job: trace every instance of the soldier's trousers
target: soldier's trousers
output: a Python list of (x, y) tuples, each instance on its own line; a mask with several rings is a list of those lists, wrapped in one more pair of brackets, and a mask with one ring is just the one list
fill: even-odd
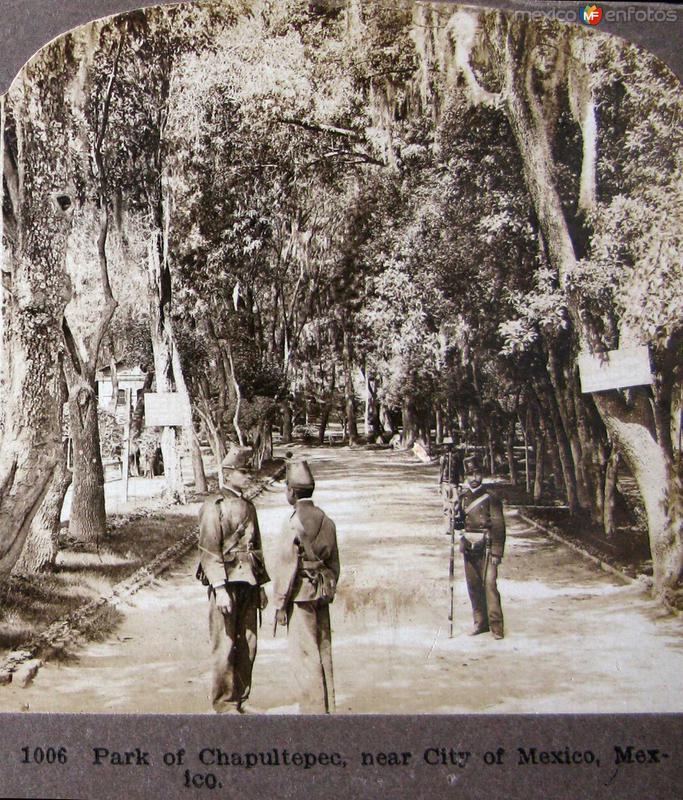
[(334, 712), (335, 706), (332, 660), (330, 616), (329, 605), (315, 602), (293, 602), (289, 615), (288, 638), (288, 646), (294, 674), (300, 691), (300, 713), (317, 714)]
[(471, 548), (464, 555), (465, 576), (473, 613), (474, 624), (476, 629), (490, 629), (495, 632), (503, 634), (504, 624), (500, 595), (497, 588), (497, 576), (498, 566), (491, 561), (491, 555), (488, 549)]
[(209, 615), (212, 667), (212, 704), (215, 711), (219, 713), (239, 711), (241, 705), (250, 695), (253, 665), (257, 648), (257, 611), (259, 600), (259, 588), (243, 582), (227, 583), (226, 588), (232, 602), (232, 608), (229, 614), (224, 615), (216, 606), (215, 595), (211, 594)]

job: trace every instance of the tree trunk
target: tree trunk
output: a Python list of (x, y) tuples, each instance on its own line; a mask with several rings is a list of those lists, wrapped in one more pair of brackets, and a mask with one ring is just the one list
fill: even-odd
[(515, 430), (516, 427), (514, 418), (512, 418), (509, 423), (506, 435), (506, 452), (508, 464), (508, 468), (510, 483), (515, 487), (518, 483), (518, 474), (514, 454)]
[(629, 408), (615, 391), (594, 394), (596, 405), (605, 422), (608, 432), (635, 478), (645, 507), (653, 566), (655, 591), (673, 603), (677, 602), (676, 594), (683, 576), (683, 488), (680, 477), (675, 472), (672, 461), (666, 457), (654, 436), (650, 418), (651, 412), (647, 398), (643, 390), (635, 390), (636, 397), (633, 407)]
[(130, 430), (130, 438), (133, 443), (137, 442), (142, 432), (144, 417), (144, 395), (151, 390), (154, 378), (154, 370), (150, 368), (145, 375), (143, 386), (138, 397), (131, 417)]
[(344, 383), (345, 401), (345, 412), (347, 420), (348, 441), (350, 445), (354, 445), (358, 443), (358, 434), (356, 416), (356, 411), (353, 381), (353, 357), (351, 339), (350, 334), (344, 329), (343, 338)]
[(239, 446), (245, 446), (245, 438), (240, 425), (240, 416), (242, 397), (241, 388), (237, 376), (232, 351), (232, 346), (228, 342), (227, 349), (227, 354), (230, 371), (230, 376), (235, 395), (235, 408), (232, 420), (233, 427), (238, 439)]
[(578, 432), (578, 422), (575, 403), (575, 397), (569, 382), (567, 370), (563, 370), (562, 381), (557, 381), (556, 396), (564, 430), (566, 431), (571, 453), (578, 505), (582, 509), (587, 510), (591, 508), (591, 497), (586, 473), (584, 456), (581, 446), (581, 442)]
[(15, 565), (12, 574), (29, 575), (51, 570), (54, 565), (58, 550), (58, 540), (60, 529), (61, 513), (67, 491), (72, 481), (72, 473), (67, 467), (67, 441), (65, 439), (63, 457), (55, 471), (50, 485), (43, 501), (33, 520), (29, 534), (19, 559)]
[[(2, 225), (8, 247), (2, 255), (3, 296), (1, 314), (2, 350), (0, 357), (3, 387), (0, 435), (0, 581), (5, 580), (20, 556), (34, 518), (51, 485), (62, 456), (61, 407), (59, 403), (61, 376), (59, 357), (61, 342), (61, 320), (71, 292), (65, 269), (67, 237), (71, 226), (75, 193), (71, 185), (71, 162), (63, 97), (64, 87), (69, 85), (74, 65), (63, 51), (67, 43), (61, 42), (37, 55), (24, 70), (25, 85), (0, 99), (1, 183), (3, 187)], [(14, 142), (6, 137), (5, 117), (12, 120), (15, 136)]]
[(525, 486), (525, 489), (528, 495), (531, 490), (531, 479), (530, 475), (529, 452), (528, 431), (529, 413), (527, 409), (526, 419), (527, 419), (526, 423), (523, 423), (520, 416), (519, 423), (522, 430), (524, 447)]
[(438, 405), (435, 409), (435, 428), (436, 444), (440, 446), (443, 442), (444, 434), (444, 430), (443, 413), (440, 407)]
[(112, 390), (111, 403), (112, 413), (114, 413), (118, 402), (118, 373), (116, 359), (112, 351), (112, 355), (110, 361), (110, 371), (111, 375), (110, 377)]
[(615, 533), (615, 504), (617, 489), (618, 472), (619, 462), (619, 454), (614, 445), (611, 450), (606, 469), (604, 491), (605, 493), (603, 507), (604, 511), (603, 524), (604, 533), (607, 538), (612, 538)]
[(282, 424), (282, 443), (290, 443), (292, 440), (293, 431), (292, 414), (292, 409), (289, 400), (283, 400), (281, 404)]
[[(107, 245), (110, 225), (109, 192), (105, 159), (103, 154), (110, 108), (123, 40), (123, 35), (107, 56), (113, 55), (107, 87), (100, 95), (94, 84), (95, 51), (84, 30), (75, 34), (81, 57), (77, 90), (65, 96), (66, 103), (73, 103), (72, 147), (79, 159), (80, 177), (85, 183), (82, 192), (85, 198), (74, 217), (74, 230), (68, 242), (70, 275), (75, 291), (71, 302), (66, 309), (62, 328), (67, 359), (65, 371), (69, 385), (70, 426), (74, 448), (73, 495), (69, 526), (70, 534), (81, 541), (94, 542), (106, 534), (106, 519), (103, 471), (100, 446), (96, 373), (100, 348), (117, 306), (110, 285)], [(93, 119), (89, 118), (87, 110), (90, 103), (93, 107)], [(93, 304), (98, 314), (92, 315)], [(115, 369), (111, 379), (116, 379)]]
[[(62, 456), (53, 475), (51, 484), (39, 509), (32, 521), (31, 528), (20, 557), (13, 569), (13, 574), (30, 575), (51, 569), (54, 565), (58, 549), (58, 540), (61, 522), (61, 514), (66, 493), (72, 481), (72, 472), (67, 466), (69, 446), (69, 437), (63, 441)], [(60, 393), (58, 399), (60, 414), (63, 410), (63, 407), (68, 398), (68, 389), (63, 371), (60, 382)]]
[(272, 432), (272, 420), (270, 414), (260, 420), (257, 434), (255, 438), (255, 469), (260, 470), (264, 462), (272, 460), (273, 455)]
[(362, 372), (364, 380), (365, 388), (364, 417), (364, 435), (367, 442), (371, 440), (370, 424), (371, 412), (371, 393), (369, 377), (367, 369), (363, 369)]
[[(203, 411), (200, 407), (197, 410), (206, 430), (207, 436), (217, 470), (217, 477), (219, 488), (224, 488), (224, 482), (222, 468), (222, 463), (226, 454), (225, 447), (218, 428), (215, 424), (208, 407), (208, 401), (206, 401), (207, 410)], [(202, 398), (204, 402), (206, 398)]]
[(382, 428), (391, 436), (395, 435), (396, 431), (396, 427), (391, 416), (386, 407), (382, 404), (379, 410), (379, 417), (381, 424)]
[(403, 429), (401, 441), (401, 445), (402, 449), (409, 449), (414, 445), (418, 438), (419, 432), (419, 426), (418, 417), (414, 401), (408, 398), (404, 398), (402, 406), (402, 417)]
[(318, 442), (320, 445), (324, 444), (324, 440), (327, 426), (328, 424), (331, 408), (329, 403), (325, 403), (321, 411), (320, 416), (320, 420), (318, 428)]
[(195, 490), (198, 493), (205, 494), (208, 490), (201, 448), (197, 434), (193, 431), (192, 433), (191, 448)]
[(552, 421), (547, 421), (545, 409), (542, 409), (539, 419), (543, 435), (546, 454), (549, 458), (552, 469), (552, 484), (555, 495), (562, 494), (564, 484), (563, 479), (563, 473), (556, 440), (553, 434), (552, 425)]
[(487, 424), (486, 427), (488, 453), (489, 467), (490, 475), (495, 475), (496, 468), (495, 459), (494, 440), (493, 435), (493, 431), (491, 426)]
[(607, 460), (603, 450), (601, 440), (605, 435), (604, 427), (598, 417), (598, 426), (592, 418), (587, 405), (592, 402), (589, 397), (584, 397), (579, 393), (578, 378), (577, 373), (574, 384), (574, 398), (577, 420), (577, 428), (583, 459), (583, 469), (589, 494), (591, 520), (598, 525), (602, 525), (603, 519), (604, 479), (604, 468)]
[(322, 407), (318, 432), (318, 443), (322, 445), (324, 442), (325, 433), (331, 411), (336, 385), (336, 370), (333, 364), (328, 394), (328, 398)]
[[(159, 230), (153, 233), (148, 252), (150, 327), (152, 347), (154, 359), (156, 390), (161, 393), (173, 391), (173, 351), (175, 344), (167, 324), (167, 317), (170, 312), (170, 275), (164, 261), (164, 242), (162, 234)], [(186, 502), (186, 496), (182, 473), (180, 457), (181, 438), (175, 428), (164, 427), (161, 437), (161, 447), (164, 461), (165, 493), (169, 498), (182, 503)]]
[(534, 440), (535, 462), (534, 472), (533, 495), (534, 501), (538, 502), (542, 498), (543, 492), (544, 470), (544, 448), (545, 438), (540, 424), (536, 426), (534, 434)]
[(97, 412), (98, 408), (96, 383), (93, 376), (84, 377), (76, 376), (71, 384), (69, 403), (69, 425), (73, 446), (73, 493), (70, 513), (69, 532), (72, 537), (80, 541), (92, 543), (98, 541), (106, 535), (106, 519), (104, 485), (104, 474), (101, 456), (98, 417)]
[(566, 433), (555, 390), (550, 374), (547, 383), (547, 391), (539, 390), (539, 396), (545, 399), (552, 425), (553, 433), (561, 466), (562, 476), (566, 501), (571, 513), (576, 513), (579, 509), (579, 503), (576, 485), (576, 474), (570, 444)]

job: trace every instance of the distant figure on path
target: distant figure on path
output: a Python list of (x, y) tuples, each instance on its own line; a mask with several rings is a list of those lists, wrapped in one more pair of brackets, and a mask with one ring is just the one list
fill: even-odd
[(443, 493), (448, 491), (462, 483), (464, 479), (464, 471), (462, 455), (459, 450), (454, 450), (453, 440), (450, 436), (443, 439), (443, 443), (445, 450), (444, 454), (440, 457), (440, 470), (439, 483)]
[(504, 624), (500, 596), (497, 587), (497, 572), (503, 556), (506, 536), (502, 504), (498, 497), (482, 486), (483, 470), (476, 457), (464, 458), (465, 473), (467, 480), (461, 495), (461, 502), (465, 517), (465, 529), (461, 532), (460, 549), (463, 554), (466, 581), (473, 612), (474, 627), (470, 635), (476, 635), (490, 631), (495, 639), (502, 639), (504, 635)]
[(150, 473), (148, 477), (156, 477), (164, 474), (164, 465), (162, 448), (158, 445), (154, 451), (149, 466)]
[(454, 449), (453, 440), (450, 436), (443, 439), (445, 450), (440, 459), (439, 485), (442, 497), (445, 529), (448, 534), (450, 530), (451, 516), (457, 503), (459, 486), (464, 480), (463, 458), (460, 452)]
[(258, 521), (255, 506), (241, 494), (249, 479), (249, 474), (239, 468), (228, 472), (224, 494), (210, 496), (202, 506), (199, 516), (199, 545), (200, 565), (196, 576), (209, 588), (209, 623), (213, 668), (212, 691), (212, 706), (217, 713), (245, 713), (244, 705), (250, 694), (253, 665), (257, 648), (257, 610), (266, 608), (267, 598), (262, 586), (269, 581), (263, 559)]
[(288, 643), (293, 673), (300, 690), (300, 712), (305, 713), (331, 713), (335, 708), (329, 604), (333, 598), (340, 571), (335, 523), (311, 500), (316, 482), (306, 461), (289, 463), (287, 469), (286, 498), (294, 510), (284, 524), (278, 545), (274, 573), (274, 603), (276, 607), (276, 625), (288, 626)]

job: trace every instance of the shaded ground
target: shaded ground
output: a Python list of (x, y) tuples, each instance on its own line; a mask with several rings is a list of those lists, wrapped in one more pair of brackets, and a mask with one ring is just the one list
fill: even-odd
[[(58, 553), (55, 570), (51, 573), (12, 577), (2, 588), (0, 599), (0, 658), (12, 649), (21, 647), (31, 641), (51, 624), (78, 610), (87, 603), (109, 593), (114, 586), (150, 562), (160, 553), (178, 541), (194, 522), (197, 505), (162, 508), (159, 503), (156, 508), (147, 508), (146, 513), (128, 514), (119, 518), (120, 524), (113, 527), (101, 541), (93, 544), (71, 543), (65, 545)], [(115, 613), (95, 622), (95, 627), (90, 631), (95, 637), (110, 632), (117, 618)]]
[[(418, 463), (408, 454), (335, 448), (307, 450), (317, 481), (316, 499), (337, 522), (343, 570), (339, 593), (332, 610), (338, 712), (350, 713), (587, 712), (683, 711), (683, 645), (680, 620), (664, 616), (638, 586), (626, 585), (524, 523), (508, 509), (508, 545), (499, 580), (506, 618), (506, 639), (497, 642), (488, 635), (467, 637), (471, 619), (460, 559), (456, 561), (456, 617), (454, 638), (448, 639), (447, 602), (448, 537), (443, 534), (435, 468)], [(204, 713), (209, 710), (208, 644), (205, 593), (193, 578), (197, 557), (193, 555), (160, 582), (134, 596), (120, 627), (108, 640), (82, 648), (75, 663), (46, 665), (30, 688), (11, 686), (0, 689), (1, 710)], [(296, 694), (291, 684), (284, 633), (272, 638), (272, 608), (265, 612), (255, 670), (251, 706), (256, 712), (297, 713)], [(257, 501), (267, 560), (286, 509), (281, 487), (264, 493)]]
[[(105, 499), (107, 511), (107, 535), (96, 542), (85, 544), (70, 538), (67, 528), (71, 503), (71, 488), (67, 496), (62, 513), (63, 525), (55, 569), (49, 573), (26, 576), (13, 576), (2, 588), (0, 595), (0, 660), (12, 650), (28, 647), (39, 656), (44, 656), (42, 646), (35, 647), (37, 638), (54, 622), (61, 621), (78, 612), (87, 604), (109, 594), (114, 587), (148, 565), (159, 555), (182, 539), (194, 526), (202, 497), (188, 491), (188, 505), (171, 505), (162, 497), (165, 487), (164, 476), (153, 478), (130, 478), (128, 498), (123, 498), (123, 483), (120, 479), (105, 482)], [(88, 621), (82, 631), (90, 639), (99, 640), (113, 631), (121, 616), (116, 609), (110, 608), (108, 612)], [(282, 462), (265, 462), (258, 480), (265, 480), (282, 467)], [(217, 484), (214, 469), (207, 465), (208, 481), (211, 490), (215, 491)], [(188, 459), (183, 463), (186, 486), (192, 483), (193, 477)], [(68, 657), (68, 653), (59, 653), (60, 645), (56, 650), (50, 646), (50, 657)]]

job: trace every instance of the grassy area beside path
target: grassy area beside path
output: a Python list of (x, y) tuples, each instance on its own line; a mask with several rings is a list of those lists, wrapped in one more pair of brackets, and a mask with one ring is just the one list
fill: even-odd
[[(107, 637), (121, 621), (122, 615), (118, 608), (101, 599), (110, 597), (117, 586), (133, 576), (194, 531), (199, 507), (205, 495), (189, 495), (188, 505), (170, 505), (158, 497), (144, 497), (136, 509), (109, 515), (107, 535), (100, 542), (86, 544), (69, 538), (66, 527), (60, 538), (60, 547), (54, 571), (27, 576), (12, 576), (0, 590), (0, 662), (12, 651), (30, 650), (34, 657), (69, 658), (69, 645), (80, 640), (98, 641)], [(65, 628), (74, 627), (73, 635), (66, 636), (63, 642), (42, 641), (41, 636), (58, 621), (65, 621)], [(255, 493), (282, 468), (282, 462), (267, 463), (247, 492)], [(210, 491), (216, 491), (216, 478), (209, 481)]]
[[(75, 613), (84, 606), (110, 593), (117, 584), (129, 577), (183, 537), (194, 527), (198, 502), (196, 497), (190, 505), (161, 507), (158, 503), (123, 518), (114, 516), (115, 524), (101, 542), (86, 545), (65, 539), (53, 572), (33, 575), (12, 577), (2, 588), (0, 598), (0, 657), (5, 656), (9, 650), (22, 649), (55, 622)], [(101, 639), (111, 632), (120, 620), (120, 612), (112, 607), (97, 614), (79, 633), (86, 639)]]

